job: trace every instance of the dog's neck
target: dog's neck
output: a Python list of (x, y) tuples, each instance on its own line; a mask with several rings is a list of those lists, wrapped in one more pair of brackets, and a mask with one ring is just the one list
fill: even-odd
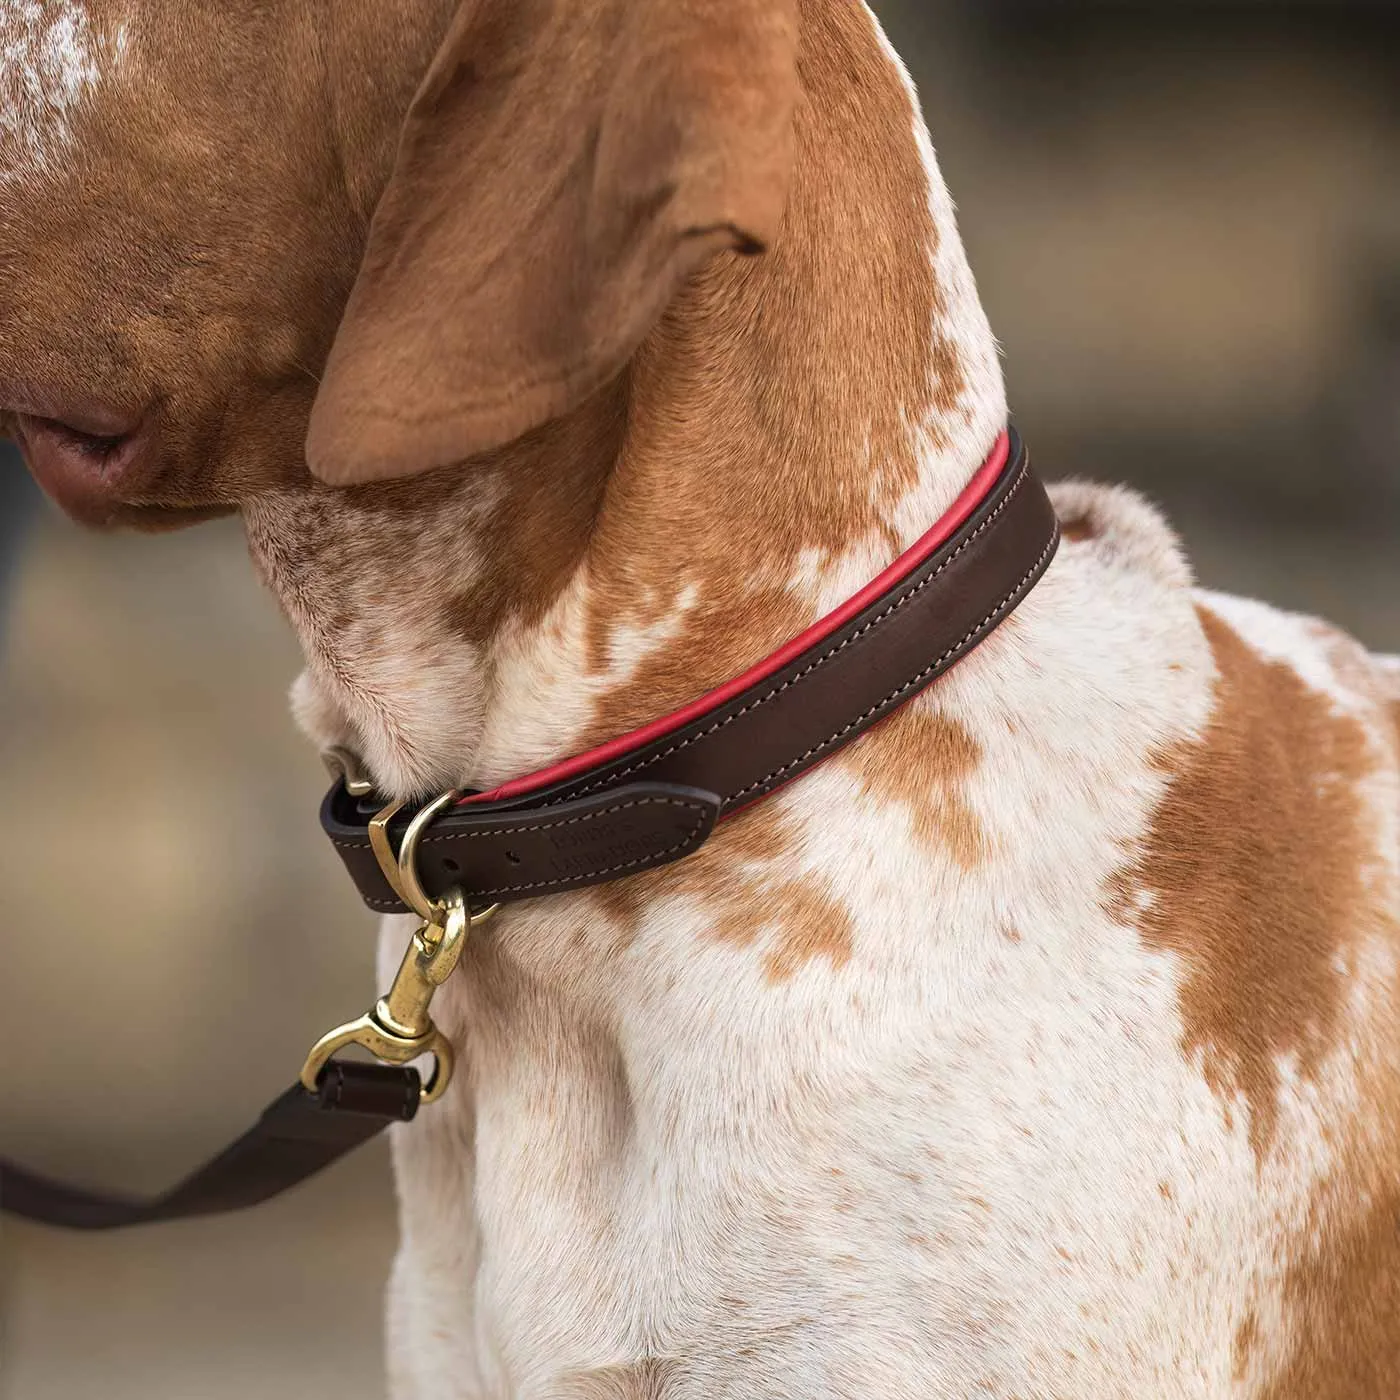
[(309, 664), (297, 700), (312, 736), (359, 750), (385, 793), (408, 796), (463, 784), (486, 785), (566, 755), (671, 709), (755, 662), (862, 585), (931, 525), (967, 482), (1007, 419), (999, 364), (912, 89), (896, 57), (864, 7), (808, 5), (802, 47), (796, 169), (782, 234), (760, 259), (718, 258), (682, 294), (619, 380), (570, 415), (489, 456), (409, 482), (334, 492), (315, 487), (260, 498), (245, 510), (252, 553), (298, 631)]

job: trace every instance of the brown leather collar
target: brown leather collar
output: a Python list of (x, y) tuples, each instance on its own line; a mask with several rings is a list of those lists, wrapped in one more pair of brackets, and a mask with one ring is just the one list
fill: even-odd
[[(1009, 430), (957, 503), (911, 550), (855, 598), (749, 672), (676, 713), (577, 758), (486, 793), (454, 794), (418, 841), (417, 873), (430, 900), (460, 886), (475, 903), (503, 903), (595, 885), (670, 863), (697, 851), (721, 820), (795, 778), (887, 716), (966, 656), (1018, 606), (1050, 563), (1059, 541), (1058, 521), (1017, 434)], [(342, 779), (322, 804), (322, 823), (369, 907), (389, 913), (406, 909), (371, 847), (370, 822), (383, 803), (351, 797)], [(390, 843), (397, 852), (416, 810), (403, 809), (387, 826)]]

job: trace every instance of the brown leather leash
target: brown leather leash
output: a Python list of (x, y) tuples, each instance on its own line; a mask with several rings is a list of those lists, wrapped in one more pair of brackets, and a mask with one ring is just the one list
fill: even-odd
[[(391, 990), (364, 1016), (327, 1034), (312, 1050), (298, 1083), (276, 1100), (247, 1134), (169, 1193), (144, 1201), (101, 1195), (54, 1183), (0, 1160), (0, 1212), (74, 1229), (106, 1229), (238, 1210), (261, 1203), (300, 1183), (441, 1095), (452, 1073), (452, 1048), (428, 1016), (433, 993), (454, 972), (466, 939), (505, 903), (597, 885), (678, 861), (698, 849), (720, 821), (790, 782), (888, 716), (966, 656), (1014, 611), (1046, 570), (1060, 541), (1058, 521), (1017, 434), (1010, 430), (952, 509), (905, 555), (846, 604), (742, 676), (642, 730), (487, 793), (448, 792), (419, 807), (378, 805), (350, 755), (341, 755), (342, 776), (323, 803), (322, 823), (369, 907), (385, 912), (415, 911), (421, 919)], [(350, 1062), (335, 1057), (354, 1044), (388, 1064)], [(408, 1063), (427, 1053), (437, 1062), (426, 1084)]]
[(11, 1164), (0, 1161), (0, 1205), (7, 1214), (69, 1229), (100, 1230), (236, 1211), (267, 1201), (314, 1175), (378, 1135), (390, 1123), (412, 1120), (420, 1104), (419, 1074), (411, 1068), (338, 1061), (328, 1066), (313, 1094), (298, 1083), (269, 1105), (253, 1128), (174, 1189), (154, 1199), (137, 1200), (91, 1192), (46, 1180)]

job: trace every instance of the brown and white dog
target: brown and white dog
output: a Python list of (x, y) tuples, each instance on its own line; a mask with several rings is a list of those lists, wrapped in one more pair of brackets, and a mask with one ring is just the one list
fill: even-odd
[[(470, 949), (439, 1005), (463, 1063), (449, 1096), (396, 1139), (403, 1236), (388, 1303), (393, 1394), (423, 1400), (792, 1400), (825, 1397), (1267, 1397), (1271, 1400), (1391, 1400), (1400, 1393), (1400, 671), (1322, 624), (1197, 591), (1167, 525), (1125, 491), (1071, 485), (1057, 494), (1068, 543), (1024, 608), (953, 674), (840, 757), (727, 826), (693, 860), (607, 888), (518, 905)], [(356, 748), (391, 795), (490, 785), (632, 728), (738, 673), (875, 576), (949, 506), (1007, 421), (999, 364), (910, 83), (862, 0), (266, 0), (6, 0), (0, 11), (0, 406), (42, 483), (75, 517), (156, 529), (232, 509), (306, 651), (296, 705), (314, 737)]]

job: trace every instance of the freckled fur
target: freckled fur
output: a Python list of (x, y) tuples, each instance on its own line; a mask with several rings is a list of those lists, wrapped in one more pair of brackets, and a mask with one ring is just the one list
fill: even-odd
[[(1400, 663), (1374, 659), (1330, 628), (1194, 589), (1180, 546), (1155, 511), (1130, 492), (1070, 482), (1055, 492), (1068, 535), (1058, 560), (1015, 616), (955, 672), (847, 752), (723, 827), (693, 860), (599, 890), (512, 907), (472, 942), (434, 1011), (461, 1054), (448, 1098), (394, 1137), (403, 1240), (389, 1287), (389, 1385), (396, 1400), (801, 1400), (1174, 1396), (1265, 1400), (1386, 1400), (1400, 1392), (1395, 1215), (1400, 1206), (1400, 729)], [(781, 228), (756, 260), (721, 252), (690, 280), (618, 376), (514, 442), (420, 477), (331, 491), (306, 474), (300, 443), (410, 101), (454, 7), (271, 4), (170, 25), (176, 6), (92, 0), (92, 34), (136, 36), (69, 125), (71, 167), (0, 189), (0, 384), (30, 371), (160, 400), (162, 472), (103, 520), (158, 526), (232, 506), (307, 655), (293, 703), (309, 734), (361, 750), (384, 789), (399, 796), (514, 776), (647, 719), (737, 672), (863, 585), (934, 521), (978, 466), (1007, 413), (997, 356), (908, 79), (867, 10), (853, 0), (800, 0), (793, 172)], [(383, 922), (380, 979), (391, 977), (413, 923)], [(0, 9), (0, 54), (29, 39), (28, 5)], [(174, 102), (192, 74), (209, 110)]]
[(73, 125), (83, 103), (102, 80), (106, 68), (124, 59), (128, 35), (125, 26), (117, 25), (109, 36), (95, 32), (84, 5), (53, 0), (10, 0), (0, 46), (0, 184), (42, 174), (65, 156), (74, 139)]

